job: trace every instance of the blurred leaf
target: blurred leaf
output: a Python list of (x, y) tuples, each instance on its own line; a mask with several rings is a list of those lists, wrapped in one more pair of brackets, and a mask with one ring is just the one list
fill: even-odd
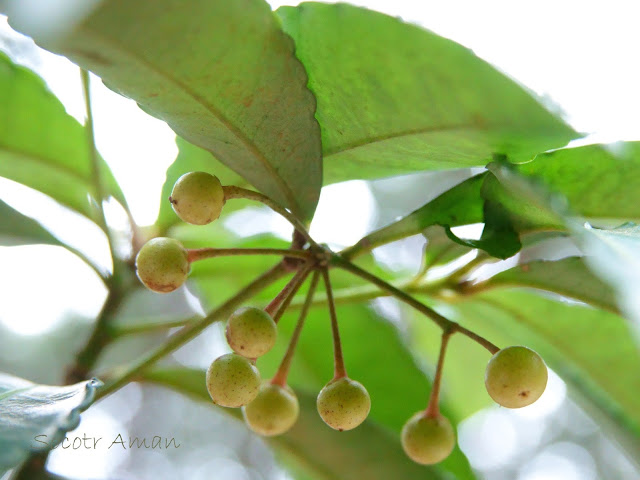
[(640, 354), (631, 337), (628, 326), (624, 319), (614, 314), (584, 306), (557, 301), (524, 291), (515, 290), (484, 293), (451, 306), (457, 313), (456, 320), (501, 346), (516, 344), (527, 345), (540, 353), (550, 367), (587, 400), (601, 410), (616, 427), (618, 435), (625, 439), (625, 446), (636, 458), (640, 453), (640, 377)]
[(96, 390), (102, 383), (95, 379), (69, 386), (52, 386), (38, 385), (23, 379), (1, 373), (0, 378), (0, 476), (24, 460), (32, 453), (47, 451), (62, 441), (67, 432), (76, 428), (80, 420), (80, 412), (86, 410), (92, 402)]
[[(205, 171), (218, 177), (223, 185), (233, 185), (246, 187), (247, 183), (242, 177), (215, 159), (209, 151), (197, 147), (178, 136), (176, 140), (179, 151), (178, 156), (167, 170), (165, 183), (163, 184), (161, 198), (159, 215), (156, 225), (159, 235), (163, 235), (170, 227), (181, 221), (172, 208), (168, 200), (177, 179), (184, 174), (193, 171)], [(247, 204), (239, 199), (226, 203), (222, 213), (223, 216)]]
[(374, 178), (430, 169), (456, 168), (466, 166), (484, 166), (494, 153), (507, 154), (516, 161), (528, 160), (540, 152), (563, 145), (579, 135), (548, 111), (527, 91), (459, 44), (418, 27), (379, 13), (345, 4), (332, 5), (305, 3), (297, 7), (281, 7), (277, 12), (282, 19), (284, 29), (296, 42), (296, 54), (305, 66), (309, 77), (309, 88), (315, 93), (318, 102), (317, 117), (322, 129), (325, 184), (355, 178)]
[(0, 199), (0, 245), (5, 246), (13, 246), (35, 244), (62, 245), (52, 234), (33, 219), (22, 214), (12, 208)]
[(114, 335), (139, 331), (153, 330), (152, 326), (162, 328), (174, 323), (181, 324), (187, 319), (202, 317), (200, 309), (189, 299), (185, 288), (180, 288), (175, 291), (164, 294), (153, 292), (145, 288), (140, 287), (131, 289), (128, 293), (121, 306), (115, 313), (106, 328)]
[[(14, 64), (4, 53), (0, 52), (0, 157), (0, 175), (42, 192), (64, 205), (94, 220), (98, 219), (95, 205), (96, 189), (92, 175), (91, 158), (85, 129), (71, 116), (67, 114), (63, 105), (47, 88), (42, 79), (28, 69)], [(101, 161), (102, 173), (107, 193), (117, 199), (122, 205), (126, 205), (124, 197), (106, 164)]]
[(640, 339), (640, 304), (638, 300), (640, 292), (640, 226), (632, 223), (628, 223), (611, 230), (592, 228), (583, 224), (573, 223), (573, 233), (583, 250), (587, 253), (585, 260), (592, 270), (605, 281), (614, 288), (618, 295), (618, 302), (621, 310), (635, 320), (635, 332), (638, 339)]
[(563, 194), (567, 199), (572, 209), (578, 214), (588, 217), (614, 219), (640, 219), (640, 142), (621, 142), (608, 145), (589, 145), (581, 147), (563, 149), (539, 155), (532, 161), (517, 167), (518, 172), (524, 175), (532, 176), (543, 182), (552, 190)]
[(588, 268), (583, 257), (569, 257), (554, 261), (536, 261), (519, 265), (499, 273), (480, 283), (470, 287), (470, 291), (483, 291), (490, 288), (522, 286), (535, 288), (552, 292), (590, 304), (596, 307), (605, 309), (615, 313), (619, 313), (614, 293), (611, 288), (592, 273)]
[[(452, 478), (439, 467), (426, 467), (413, 463), (403, 452), (397, 435), (369, 420), (354, 430), (346, 432), (336, 432), (324, 424), (317, 413), (314, 394), (297, 390), (297, 394), (300, 404), (300, 415), (296, 424), (291, 430), (283, 435), (266, 439), (268, 443), (283, 450), (297, 461), (301, 468), (309, 469), (314, 478), (321, 478), (329, 480), (359, 480), (363, 478), (374, 480), (387, 480), (391, 478), (422, 479), (426, 480)], [(188, 394), (198, 400), (206, 402), (217, 409), (211, 401), (205, 386), (205, 372), (187, 369), (157, 369), (145, 373), (143, 378)], [(223, 409), (235, 418), (241, 419), (240, 409)], [(471, 476), (455, 478), (475, 478)]]
[[(63, 55), (100, 76), (109, 88), (138, 102), (145, 111), (167, 122), (175, 132), (194, 144), (205, 148), (263, 192), (307, 220), (315, 210), (322, 181), (321, 150), (319, 128), (314, 116), (315, 100), (306, 87), (307, 78), (304, 70), (293, 54), (293, 43), (281, 31), (268, 5), (260, 0), (227, 1), (193, 0), (187, 9), (181, 0), (158, 0), (149, 3), (124, 0), (108, 0), (103, 2), (72, 29), (55, 38), (47, 37), (36, 30), (39, 10), (29, 10), (29, 16), (10, 15), (10, 23), (16, 29), (32, 36), (42, 47)], [(140, 34), (140, 25), (144, 25), (144, 34)]]

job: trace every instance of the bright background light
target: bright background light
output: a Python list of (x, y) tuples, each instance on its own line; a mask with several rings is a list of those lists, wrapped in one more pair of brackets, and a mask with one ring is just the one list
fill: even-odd
[[(633, 1), (588, 2), (573, 0), (540, 0), (533, 2), (454, 0), (431, 2), (411, 0), (371, 0), (353, 2), (418, 24), (465, 45), (553, 105), (578, 130), (590, 135), (579, 143), (640, 139), (640, 71), (637, 67), (640, 3)], [(520, 480), (597, 479), (591, 454), (575, 443), (555, 442), (532, 458), (522, 459), (548, 436), (558, 434), (552, 427), (563, 416), (577, 419), (571, 426), (593, 435), (595, 427), (579, 408), (567, 401), (565, 383), (552, 374), (550, 386), (541, 403), (515, 413), (493, 408), (474, 415), (460, 426), (460, 443), (475, 468), (488, 478), (515, 459), (523, 466), (511, 477)], [(0, 263), (5, 273), (0, 279), (0, 326), (22, 336), (45, 334), (60, 324), (62, 318), (70, 314), (87, 319), (93, 318), (105, 297), (105, 289), (91, 269), (58, 247), (0, 248)], [(136, 223), (150, 226), (156, 218), (165, 171), (177, 154), (173, 133), (166, 125), (142, 112), (133, 102), (108, 90), (99, 80), (92, 76), (92, 96), (98, 149), (111, 167), (126, 196)], [(320, 240), (336, 247), (351, 244), (372, 228), (376, 203), (366, 182), (353, 181), (324, 188), (311, 232)], [(12, 182), (0, 179), (0, 198), (26, 214), (34, 217), (92, 259), (100, 269), (110, 269), (107, 244), (103, 234), (83, 218)], [(0, 18), (0, 48), (7, 50), (14, 60), (38, 71), (72, 116), (84, 122), (84, 110), (78, 69), (65, 59), (36, 48), (30, 40), (10, 30), (4, 18)], [(124, 459), (60, 453), (52, 454), (50, 467), (62, 474), (108, 478)], [(229, 219), (227, 224), (241, 235), (270, 231), (284, 237), (290, 236), (290, 227), (280, 219), (258, 208), (240, 212)], [(108, 438), (123, 431), (117, 411), (106, 402), (87, 413), (81, 427)], [(221, 478), (255, 478), (228, 452), (204, 464), (205, 452), (198, 452), (201, 469), (190, 478), (210, 478), (210, 470), (215, 467)], [(633, 470), (614, 444), (602, 438), (601, 445), (624, 479), (632, 478)], [(181, 477), (161, 455), (151, 455), (147, 460), (164, 479)], [(411, 263), (400, 253), (382, 250), (377, 256), (388, 265), (404, 268)], [(175, 358), (187, 365), (199, 365), (190, 348), (175, 353)], [(129, 404), (140, 405), (139, 392), (128, 386)], [(220, 339), (221, 333), (213, 330), (200, 341)], [(274, 8), (299, 2), (270, 1)]]

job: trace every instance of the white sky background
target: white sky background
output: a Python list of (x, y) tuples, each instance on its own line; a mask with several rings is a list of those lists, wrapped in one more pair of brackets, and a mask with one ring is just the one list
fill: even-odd
[[(402, 0), (370, 0), (351, 2), (411, 21), (463, 44), (535, 92), (558, 105), (574, 128), (591, 134), (587, 142), (626, 140), (640, 140), (640, 67), (638, 63), (640, 1), (597, 1), (539, 0), (534, 2), (454, 0), (440, 1)], [(99, 150), (111, 166), (126, 195), (137, 223), (147, 225), (154, 222), (165, 171), (177, 153), (172, 132), (165, 124), (146, 115), (132, 102), (109, 91), (98, 81), (94, 81), (92, 97)], [(69, 254), (49, 248), (35, 246), (16, 249), (0, 248), (0, 265), (13, 275), (0, 276), (0, 290), (5, 294), (0, 305), (0, 322), (24, 334), (39, 334), (54, 326), (61, 317), (71, 311), (92, 318), (104, 295), (104, 289), (85, 278), (92, 272), (81, 273), (83, 265), (75, 261), (70, 268), (62, 268), (69, 260)], [(312, 230), (319, 240), (345, 245), (353, 242), (366, 233), (372, 203), (363, 182), (325, 188)], [(108, 266), (104, 240), (88, 227), (79, 227), (77, 218), (0, 178), (0, 197), (18, 209), (37, 218), (60, 235), (73, 229), (74, 243)], [(64, 59), (42, 52), (35, 63), (19, 57), (13, 59), (36, 70), (65, 105), (69, 113), (83, 122), (84, 113), (78, 69)], [(38, 302), (24, 302), (21, 291), (49, 292)], [(345, 201), (358, 188), (357, 202)], [(272, 7), (299, 3), (271, 1)], [(0, 31), (6, 32), (8, 28), (2, 19)], [(22, 321), (24, 317), (35, 320), (27, 324)], [(60, 280), (61, 269), (68, 275)], [(36, 267), (41, 275), (32, 275)]]

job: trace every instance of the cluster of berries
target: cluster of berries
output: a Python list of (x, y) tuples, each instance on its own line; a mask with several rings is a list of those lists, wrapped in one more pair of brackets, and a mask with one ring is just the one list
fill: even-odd
[[(290, 429), (296, 421), (299, 413), (299, 404), (294, 391), (287, 385), (285, 376), (276, 374), (272, 380), (261, 382), (260, 374), (255, 365), (255, 359), (268, 352), (275, 345), (276, 335), (276, 324), (271, 316), (264, 310), (252, 307), (243, 307), (229, 317), (226, 329), (226, 336), (229, 344), (235, 353), (226, 354), (213, 361), (207, 372), (206, 380), (208, 390), (213, 401), (218, 405), (228, 407), (243, 407), (243, 413), (247, 424), (254, 432), (267, 436), (279, 435)], [(362, 423), (368, 415), (371, 404), (369, 394), (361, 384), (346, 377), (331, 380), (320, 392), (317, 398), (317, 407), (321, 417), (328, 426), (340, 431), (353, 429)]]
[[(226, 338), (233, 352), (215, 359), (207, 370), (206, 386), (214, 403), (223, 407), (242, 408), (246, 423), (256, 433), (267, 436), (283, 434), (294, 425), (299, 415), (299, 404), (295, 393), (286, 383), (287, 374), (303, 321), (318, 279), (316, 270), (308, 297), (285, 357), (272, 380), (262, 381), (255, 361), (275, 346), (280, 310), (274, 321), (274, 311), (283, 306), (283, 295), (279, 296), (264, 309), (249, 307), (240, 308), (229, 317), (226, 328)], [(548, 375), (546, 366), (538, 354), (526, 347), (512, 346), (496, 351), (486, 367), (485, 384), (490, 397), (499, 404), (509, 408), (520, 408), (535, 402), (545, 390)], [(368, 417), (372, 402), (364, 386), (348, 377), (344, 368), (337, 324), (326, 267), (315, 265), (308, 268), (323, 268), (334, 337), (335, 376), (321, 391), (317, 398), (317, 409), (324, 422), (332, 428), (340, 431), (354, 429)], [(425, 465), (438, 463), (446, 458), (455, 447), (455, 433), (450, 421), (440, 413), (438, 406), (439, 385), (447, 338), (445, 334), (429, 406), (412, 416), (403, 427), (401, 437), (402, 446), (410, 459)], [(154, 238), (143, 246), (136, 259), (137, 274), (144, 285), (154, 291), (164, 293), (175, 290), (184, 283), (189, 273), (191, 262), (199, 258), (195, 251), (185, 249), (180, 242), (169, 238)], [(170, 199), (173, 208), (181, 219), (191, 224), (204, 225), (218, 218), (228, 196), (217, 177), (204, 172), (191, 172), (180, 177), (174, 186)], [(292, 297), (306, 276), (300, 271), (283, 291)]]

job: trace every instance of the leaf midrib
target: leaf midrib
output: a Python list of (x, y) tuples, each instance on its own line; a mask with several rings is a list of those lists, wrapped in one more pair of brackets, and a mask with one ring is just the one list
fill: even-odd
[[(238, 139), (243, 145), (272, 175), (281, 189), (288, 201), (291, 209), (294, 211), (302, 211), (297, 201), (293, 192), (282, 177), (278, 174), (276, 169), (269, 163), (267, 159), (253, 142), (240, 130), (231, 123), (228, 118), (224, 115), (213, 105), (208, 102), (185, 84), (177, 80), (167, 72), (163, 71), (136, 53), (131, 52), (125, 49), (122, 44), (111, 38), (104, 35), (99, 35), (90, 31), (86, 28), (81, 28), (82, 33), (89, 37), (93, 37), (99, 41), (109, 44), (116, 50), (127, 56), (176, 86), (196, 103), (202, 106)], [(82, 50), (74, 50), (79, 54), (83, 55)], [(215, 155), (217, 155), (207, 148), (204, 148)], [(74, 48), (66, 50), (73, 52)]]

